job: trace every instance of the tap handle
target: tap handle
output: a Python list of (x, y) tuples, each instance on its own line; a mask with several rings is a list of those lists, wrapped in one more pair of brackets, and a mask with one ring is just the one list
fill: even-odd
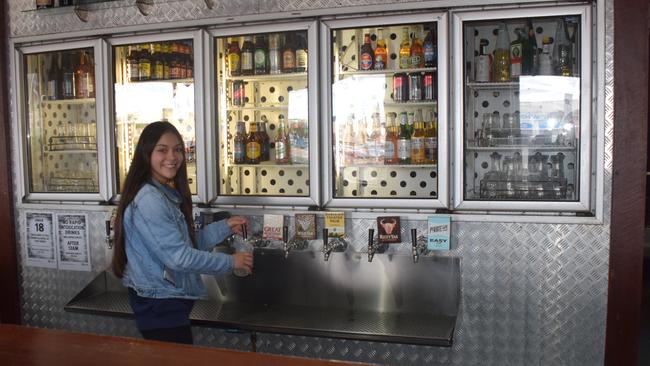
[(323, 243), (324, 247), (327, 246), (328, 242), (328, 233), (329, 233), (327, 228), (323, 228), (322, 230), (323, 238)]
[(241, 228), (242, 238), (245, 240), (247, 240), (247, 229), (245, 224), (241, 224)]
[(417, 247), (417, 230), (416, 228), (412, 228), (411, 231), (411, 235), (412, 245), (414, 248)]
[(374, 230), (373, 228), (369, 228), (368, 233), (368, 246), (371, 247), (373, 246), (374, 240)]
[(283, 242), (287, 243), (288, 239), (288, 226), (283, 226), (283, 234), (282, 238)]
[(105, 221), (105, 227), (106, 237), (110, 237), (111, 231), (111, 221), (110, 219)]

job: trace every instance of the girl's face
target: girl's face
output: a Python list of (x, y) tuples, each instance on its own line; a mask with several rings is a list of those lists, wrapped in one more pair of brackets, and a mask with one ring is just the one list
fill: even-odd
[(183, 161), (183, 148), (182, 143), (175, 134), (168, 132), (161, 136), (159, 140), (156, 144), (151, 154), (150, 161), (151, 175), (158, 181), (163, 184), (165, 184), (174, 179)]

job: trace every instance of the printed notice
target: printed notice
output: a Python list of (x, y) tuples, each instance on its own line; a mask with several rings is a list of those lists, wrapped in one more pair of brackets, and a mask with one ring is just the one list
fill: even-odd
[(53, 213), (44, 213), (26, 212), (26, 239), (24, 251), (26, 254), (26, 265), (36, 267), (53, 268), (57, 268), (56, 253), (54, 244)]
[(326, 212), (325, 215), (325, 226), (328, 230), (328, 237), (334, 237), (343, 238), (345, 235), (345, 216), (344, 212)]
[(443, 217), (435, 216), (437, 217), (430, 216), (432, 217), (428, 217), (427, 246), (428, 250), (450, 250), (450, 217)]
[(316, 214), (295, 214), (295, 237), (298, 239), (311, 240), (315, 240), (317, 236), (316, 233)]
[(264, 214), (263, 235), (263, 239), (268, 240), (273, 240), (280, 241), (283, 239), (282, 234), (283, 236), (284, 215), (280, 215)]
[(88, 245), (87, 219), (87, 215), (71, 214), (59, 214), (57, 217), (59, 264), (59, 269), (83, 271), (91, 271), (89, 248)]

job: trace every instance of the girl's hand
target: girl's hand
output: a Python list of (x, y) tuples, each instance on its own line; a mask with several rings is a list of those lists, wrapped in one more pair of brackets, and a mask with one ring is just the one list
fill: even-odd
[(250, 252), (238, 252), (233, 255), (233, 269), (243, 269), (248, 273), (252, 273), (253, 263), (253, 254)]
[(247, 225), (248, 222), (247, 219), (241, 216), (233, 216), (227, 219), (227, 224), (230, 228), (233, 233), (235, 234), (242, 235), (242, 226), (240, 225)]

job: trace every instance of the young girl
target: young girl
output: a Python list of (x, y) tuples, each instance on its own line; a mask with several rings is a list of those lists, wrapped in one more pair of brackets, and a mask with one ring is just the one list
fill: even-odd
[(195, 234), (193, 223), (191, 195), (188, 182), (184, 148), (181, 136), (175, 127), (167, 122), (154, 122), (145, 127), (139, 139), (124, 185), (117, 211), (115, 230), (116, 240), (113, 256), (112, 269), (128, 289), (130, 302), (135, 315), (137, 327), (145, 339), (192, 344), (193, 340), (190, 326), (189, 315), (195, 299), (208, 297), (199, 274), (220, 275), (236, 269), (251, 270), (253, 263), (252, 253), (237, 253), (231, 256), (221, 253), (209, 253), (213, 247), (233, 233), (241, 233), (241, 225), (248, 223), (244, 218), (236, 216), (207, 225)]

